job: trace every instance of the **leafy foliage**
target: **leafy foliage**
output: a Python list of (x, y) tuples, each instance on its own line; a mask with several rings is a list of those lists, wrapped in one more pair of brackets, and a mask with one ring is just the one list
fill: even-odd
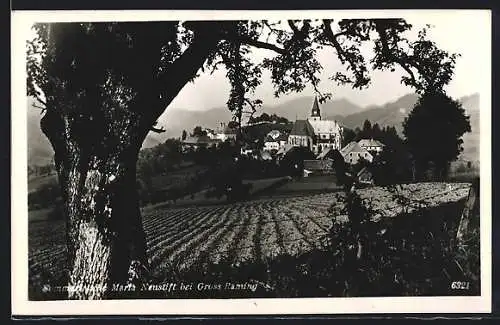
[[(420, 91), (427, 89), (440, 90), (450, 81), (457, 55), (448, 53), (437, 48), (436, 44), (427, 39), (427, 30), (420, 31), (417, 41), (411, 42), (403, 36), (412, 26), (402, 19), (347, 19), (336, 21), (326, 20), (251, 21), (96, 23), (63, 23), (34, 25), (39, 37), (28, 43), (28, 94), (37, 98), (49, 109), (60, 109), (65, 101), (74, 102), (77, 113), (87, 115), (101, 105), (84, 105), (103, 101), (107, 91), (102, 89), (120, 88), (114, 95), (117, 102), (142, 112), (146, 111), (151, 125), (186, 82), (194, 79), (199, 68), (214, 71), (222, 65), (226, 68), (231, 87), (228, 106), (239, 121), (244, 112), (253, 113), (262, 101), (251, 96), (260, 83), (263, 70), (270, 70), (276, 96), (290, 92), (303, 90), (307, 84), (312, 85), (322, 101), (331, 95), (319, 89), (319, 75), (323, 68), (316, 58), (318, 51), (326, 47), (333, 48), (340, 61), (347, 66), (347, 74), (337, 73), (331, 78), (342, 84), (350, 84), (355, 88), (367, 87), (370, 81), (369, 70), (394, 70), (398, 65), (408, 73), (401, 81)], [(360, 44), (373, 41), (375, 54), (370, 67), (359, 51)], [(261, 62), (256, 62), (250, 56), (254, 47), (273, 51)], [(174, 74), (178, 81), (170, 80)]]
[(202, 136), (206, 136), (207, 135), (207, 131), (205, 130), (203, 130), (201, 126), (196, 126), (191, 134), (191, 136), (198, 137)]
[(275, 114), (270, 115), (264, 112), (260, 116), (256, 116), (256, 117), (251, 116), (248, 121), (249, 124), (253, 124), (263, 122), (271, 122), (284, 124), (288, 124), (290, 122), (287, 118), (279, 116)]
[(464, 134), (471, 131), (469, 117), (465, 115), (465, 110), (459, 102), (442, 93), (430, 92), (422, 95), (409, 115), (405, 120), (403, 124), (406, 142), (416, 164), (417, 172), (421, 178), (426, 171), (432, 168), (434, 177), (441, 178), (445, 177), (448, 171), (450, 162), (455, 160), (462, 151), (463, 140), (461, 139)]

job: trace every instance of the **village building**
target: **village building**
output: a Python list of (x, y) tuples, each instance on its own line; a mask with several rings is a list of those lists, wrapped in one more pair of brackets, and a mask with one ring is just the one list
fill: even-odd
[(384, 148), (384, 144), (377, 140), (371, 139), (362, 139), (357, 143), (364, 149), (365, 149), (370, 152), (373, 153), (377, 154), (382, 152)]
[(363, 167), (357, 174), (356, 176), (358, 183), (365, 185), (372, 185), (374, 184), (374, 180), (373, 175), (369, 170), (367, 167)]
[(304, 176), (307, 176), (311, 174), (329, 174), (333, 172), (333, 160), (329, 158), (325, 158), (327, 159), (315, 160), (304, 160)]
[(207, 148), (215, 146), (218, 146), (222, 141), (218, 139), (212, 139), (207, 135), (202, 135), (200, 136), (189, 136), (184, 140), (182, 142), (182, 151), (184, 152), (192, 150), (195, 151), (200, 149), (201, 148)]
[(215, 138), (218, 139), (223, 142), (228, 140), (231, 141), (236, 141), (237, 131), (235, 128), (231, 128), (225, 123), (221, 123), (219, 128), (216, 132)]
[(311, 111), (311, 116), (306, 120), (296, 120), (288, 138), (288, 144), (296, 146), (308, 147), (313, 153), (317, 154), (329, 148), (341, 150), (342, 128), (338, 122), (334, 120), (330, 120), (322, 119), (320, 110), (317, 98), (315, 98)]
[(359, 143), (353, 141), (348, 144), (343, 148), (340, 151), (346, 163), (353, 165), (357, 164), (361, 159), (363, 159), (369, 162), (373, 161), (374, 157), (369, 151), (363, 148), (359, 145)]
[(306, 147), (312, 150), (313, 146), (313, 141), (315, 137), (314, 130), (312, 126), (308, 120), (296, 120), (290, 132), (288, 139), (288, 145), (295, 146)]
[(213, 140), (218, 138), (217, 132), (216, 131), (212, 129), (206, 128), (205, 131), (206, 132), (208, 137)]
[(284, 147), (287, 143), (288, 139), (288, 135), (285, 133), (278, 130), (271, 130), (266, 136), (264, 140), (264, 150), (269, 152), (274, 151), (278, 151), (279, 149)]
[(277, 152), (275, 156), (276, 156), (277, 160), (278, 161), (285, 157), (295, 146), (292, 145), (287, 143), (284, 147), (280, 148)]

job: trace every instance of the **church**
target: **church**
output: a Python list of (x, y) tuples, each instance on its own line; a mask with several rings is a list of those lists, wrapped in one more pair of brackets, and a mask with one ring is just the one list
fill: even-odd
[(288, 144), (294, 146), (308, 147), (313, 153), (318, 154), (327, 149), (341, 150), (342, 130), (342, 126), (337, 121), (322, 119), (320, 110), (317, 98), (315, 98), (311, 110), (311, 116), (306, 120), (296, 120), (288, 137)]

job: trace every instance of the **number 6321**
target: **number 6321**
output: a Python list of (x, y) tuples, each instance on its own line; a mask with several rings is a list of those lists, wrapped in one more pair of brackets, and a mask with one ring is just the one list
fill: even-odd
[(451, 289), (466, 290), (470, 289), (469, 288), (469, 282), (468, 282), (455, 281), (451, 283)]

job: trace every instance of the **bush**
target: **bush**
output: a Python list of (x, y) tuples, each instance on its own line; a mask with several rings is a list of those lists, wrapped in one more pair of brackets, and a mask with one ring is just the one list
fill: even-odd
[(416, 295), (443, 295), (458, 294), (451, 287), (452, 281), (470, 281), (470, 291), (459, 293), (471, 295), (479, 294), (479, 265), (478, 261), (479, 247), (471, 246), (468, 251), (458, 254), (454, 241), (459, 219), (463, 206), (463, 201), (447, 204), (436, 208), (420, 210), (416, 212), (374, 222), (370, 220), (370, 209), (365, 207), (355, 193), (347, 197), (346, 205), (350, 218), (347, 224), (334, 223), (329, 236), (329, 248), (332, 253), (334, 264), (332, 280), (338, 282), (347, 296), (387, 296)]

